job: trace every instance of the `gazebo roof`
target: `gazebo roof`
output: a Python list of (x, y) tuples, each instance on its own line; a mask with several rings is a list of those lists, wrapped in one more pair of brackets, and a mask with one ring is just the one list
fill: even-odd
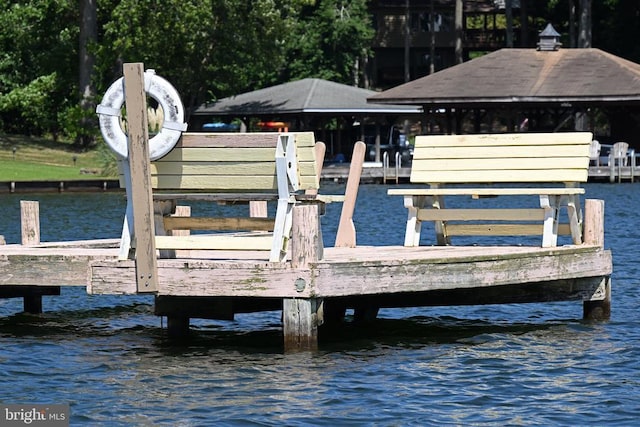
[(268, 116), (297, 115), (311, 113), (315, 114), (336, 115), (352, 114), (356, 115), (389, 114), (415, 114), (421, 111), (421, 107), (410, 105), (391, 105), (370, 103), (366, 100), (377, 92), (315, 78), (307, 78), (221, 99), (213, 103), (203, 105), (195, 110), (194, 115), (219, 116)]
[(465, 107), (472, 108), (498, 107), (507, 104), (540, 105), (611, 104), (626, 105), (640, 104), (640, 65), (595, 48), (582, 49), (561, 49), (554, 51), (541, 51), (533, 49), (502, 49), (464, 63), (454, 66), (385, 91), (369, 98), (369, 102), (421, 105), (425, 108)]

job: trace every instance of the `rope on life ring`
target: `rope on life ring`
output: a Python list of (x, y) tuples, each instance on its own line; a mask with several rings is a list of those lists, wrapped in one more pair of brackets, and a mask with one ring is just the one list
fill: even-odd
[[(164, 116), (162, 130), (149, 141), (150, 160), (156, 160), (167, 154), (177, 143), (182, 133), (187, 129), (187, 125), (184, 121), (184, 109), (179, 95), (175, 88), (165, 79), (156, 75), (154, 70), (149, 69), (144, 74), (144, 80), (145, 92), (159, 103), (162, 108)], [(128, 156), (127, 136), (120, 125), (121, 109), (125, 102), (124, 87), (124, 80), (122, 76), (110, 86), (105, 93), (101, 102), (96, 109), (99, 119), (102, 136), (109, 147), (125, 160)]]

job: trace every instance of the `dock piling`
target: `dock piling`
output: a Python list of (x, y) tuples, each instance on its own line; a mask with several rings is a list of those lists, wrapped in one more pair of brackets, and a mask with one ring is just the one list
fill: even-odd
[[(283, 303), (283, 326), (285, 351), (308, 350), (315, 350), (318, 346), (318, 327), (323, 323), (322, 308), (322, 300), (315, 298), (284, 298)], [(322, 249), (323, 244), (320, 238), (319, 208), (318, 204), (298, 204), (293, 207), (292, 224), (291, 263), (293, 268), (303, 270), (308, 268), (309, 264), (316, 262), (323, 257)], [(300, 278), (292, 284), (298, 292), (303, 292), (307, 287), (313, 285)]]
[[(604, 200), (586, 199), (585, 204), (584, 227), (584, 240), (585, 244), (597, 245), (604, 248)], [(601, 299), (584, 301), (583, 304), (583, 319), (588, 320), (606, 320), (610, 319), (611, 311), (611, 277), (606, 277), (603, 281), (601, 286), (603, 295), (598, 296)]]

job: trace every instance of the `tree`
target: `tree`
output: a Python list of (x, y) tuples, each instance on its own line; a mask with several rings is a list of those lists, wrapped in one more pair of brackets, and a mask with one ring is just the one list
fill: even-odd
[(0, 1), (0, 28), (0, 53), (0, 124), (5, 132), (41, 135), (45, 133), (51, 133), (55, 139), (62, 130), (61, 124), (68, 112), (76, 106), (78, 25), (68, 25), (77, 22), (77, 4), (68, 0), (35, 0), (28, 2)]
[(367, 0), (322, 0), (304, 8), (299, 22), (292, 31), (292, 35), (287, 41), (286, 55), (288, 59), (283, 77), (285, 81), (310, 77), (320, 78), (350, 85), (359, 78), (354, 74), (362, 70), (355, 65), (371, 54), (370, 47), (374, 34), (367, 8)]
[(274, 0), (257, 0), (250, 2), (239, 2), (231, 0), (196, 0), (187, 2), (183, 0), (125, 0), (114, 3), (109, 16), (105, 21), (99, 51), (99, 73), (102, 90), (106, 89), (106, 85), (121, 75), (122, 62), (143, 62), (147, 68), (153, 68), (176, 87), (188, 109), (196, 107), (205, 101), (264, 86), (274, 82), (283, 65), (288, 19), (281, 14), (289, 9)]
[(89, 145), (93, 142), (93, 134), (92, 129), (96, 124), (94, 112), (95, 108), (95, 90), (92, 75), (95, 64), (95, 56), (92, 51), (97, 41), (97, 9), (96, 0), (81, 0), (80, 5), (79, 48), (79, 107), (81, 112), (81, 116), (78, 125), (80, 130), (77, 137), (77, 141), (80, 145), (85, 147)]

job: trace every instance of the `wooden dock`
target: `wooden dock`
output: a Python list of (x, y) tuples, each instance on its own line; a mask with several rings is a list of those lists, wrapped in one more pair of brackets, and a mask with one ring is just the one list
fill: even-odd
[[(607, 319), (610, 313), (612, 258), (610, 251), (603, 249), (602, 211), (600, 201), (588, 201), (585, 222), (585, 244), (549, 248), (516, 246), (357, 246), (353, 248), (323, 248), (321, 254), (304, 242), (318, 222), (296, 221), (294, 229), (291, 255), (286, 262), (270, 262), (265, 251), (193, 251), (174, 259), (157, 259), (156, 315), (168, 317), (169, 334), (183, 334), (188, 330), (189, 318), (232, 319), (236, 314), (260, 311), (283, 310), (283, 331), (286, 349), (312, 349), (317, 347), (318, 328), (325, 324), (340, 323), (346, 309), (354, 309), (357, 320), (374, 317), (380, 308), (393, 307), (519, 303), (575, 300), (584, 302), (584, 318)], [(118, 240), (89, 240), (85, 241), (14, 244), (0, 246), (0, 297), (24, 297), (26, 311), (37, 312), (42, 309), (41, 295), (58, 295), (60, 286), (82, 286), (92, 295), (132, 295), (140, 293), (137, 285), (135, 260), (118, 260)], [(35, 236), (29, 230), (32, 220), (26, 220), (23, 229), (27, 236)], [(302, 206), (306, 211), (314, 206)]]

